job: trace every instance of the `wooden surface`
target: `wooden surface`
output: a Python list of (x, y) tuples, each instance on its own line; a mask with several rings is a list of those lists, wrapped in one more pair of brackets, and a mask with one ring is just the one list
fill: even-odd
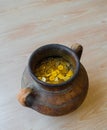
[[(0, 90), (0, 130), (107, 130), (107, 0), (48, 0), (0, 0)], [(51, 117), (40, 114), (28, 108), (26, 108), (20, 105), (16, 98), (17, 93), (19, 92), (22, 73), (26, 65), (30, 55), (34, 50), (43, 45), (50, 43), (58, 43), (66, 45), (70, 47), (74, 42), (82, 43), (84, 50), (81, 61), (87, 70), (89, 77), (90, 85), (87, 97), (83, 104), (74, 112), (64, 116), (58, 117)]]

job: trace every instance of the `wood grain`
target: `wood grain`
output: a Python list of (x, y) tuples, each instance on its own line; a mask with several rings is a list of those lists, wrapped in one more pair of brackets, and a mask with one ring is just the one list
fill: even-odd
[[(107, 130), (107, 0), (81, 0), (77, 1), (73, 0), (25, 0), (21, 1), (17, 0), (0, 0), (0, 64), (0, 89), (1, 87), (0, 96), (0, 130), (59, 130), (59, 129), (66, 130)], [(25, 107), (21, 106), (17, 101), (16, 96), (20, 89), (20, 85), (22, 73), (24, 69), (27, 64), (28, 59), (30, 55), (34, 50), (43, 45), (50, 43), (58, 43), (66, 45), (70, 47), (75, 42), (82, 44), (84, 48), (83, 53), (81, 60), (82, 63), (86, 68), (88, 72), (90, 84), (88, 94), (86, 99), (82, 105), (74, 112), (64, 116), (58, 117), (51, 117), (45, 116)]]

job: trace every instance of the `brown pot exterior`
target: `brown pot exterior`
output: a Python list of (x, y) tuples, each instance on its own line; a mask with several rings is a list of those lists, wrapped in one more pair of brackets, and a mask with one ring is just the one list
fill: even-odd
[[(37, 82), (32, 77), (29, 71), (29, 69), (27, 66), (23, 74), (22, 79), (21, 86), (22, 88), (18, 96), (18, 98), (19, 102), (23, 105), (31, 108), (43, 114), (48, 115), (54, 116), (58, 116), (66, 114), (75, 110), (81, 105), (85, 98), (87, 94), (89, 84), (88, 80), (88, 76), (86, 71), (82, 64), (81, 63), (79, 69), (78, 73), (75, 78), (66, 84), (65, 84), (62, 86), (57, 87), (49, 86), (44, 86), (44, 85)], [(79, 47), (73, 46), (72, 48), (77, 51), (75, 51), (79, 58), (80, 59), (83, 47), (76, 45)], [(74, 48), (76, 47), (76, 49)]]

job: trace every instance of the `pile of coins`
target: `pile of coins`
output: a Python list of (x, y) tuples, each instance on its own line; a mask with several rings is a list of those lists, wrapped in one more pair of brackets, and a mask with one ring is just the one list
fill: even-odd
[(52, 58), (48, 58), (42, 61), (41, 62), (40, 64), (35, 67), (35, 76), (40, 80), (47, 83), (54, 84), (58, 84), (68, 80), (73, 76), (73, 69), (71, 64), (64, 59), (62, 58), (54, 58), (50, 57)]

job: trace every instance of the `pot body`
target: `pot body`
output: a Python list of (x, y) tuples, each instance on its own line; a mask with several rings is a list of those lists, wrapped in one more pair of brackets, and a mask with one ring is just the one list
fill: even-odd
[[(67, 82), (63, 83), (65, 84), (55, 85), (51, 85), (45, 84), (40, 81), (36, 80), (34, 76), (32, 76), (32, 73), (29, 68), (29, 63), (28, 65), (25, 69), (25, 70), (22, 77), (21, 86), (22, 89), (18, 95), (18, 99), (21, 104), (25, 106), (29, 107), (41, 113), (46, 115), (57, 116), (63, 115), (73, 111), (79, 107), (81, 105), (85, 98), (87, 94), (89, 84), (88, 80), (88, 76), (86, 71), (82, 64), (79, 61), (79, 60), (81, 56), (82, 50), (81, 46), (78, 45), (73, 47), (72, 47), (75, 52), (71, 52), (77, 54), (73, 54), (72, 53), (70, 57), (68, 57), (69, 59), (72, 57), (74, 64), (75, 70), (75, 74), (73, 78)], [(31, 62), (31, 69), (33, 65), (35, 63), (33, 59), (32, 61)], [(62, 52), (63, 48), (61, 48), (61, 51), (57, 53), (62, 55)], [(41, 57), (43, 56), (42, 53), (39, 53), (40, 58)], [(33, 56), (35, 60), (35, 52), (33, 55)], [(68, 53), (65, 53), (65, 55), (67, 56)], [(48, 53), (51, 54), (51, 51)], [(78, 54), (77, 55), (77, 56), (74, 55)], [(72, 55), (73, 55), (75, 56), (73, 57)], [(30, 58), (34, 59), (32, 57)], [(38, 56), (37, 58), (39, 59)], [(76, 49), (74, 48), (76, 47)]]

